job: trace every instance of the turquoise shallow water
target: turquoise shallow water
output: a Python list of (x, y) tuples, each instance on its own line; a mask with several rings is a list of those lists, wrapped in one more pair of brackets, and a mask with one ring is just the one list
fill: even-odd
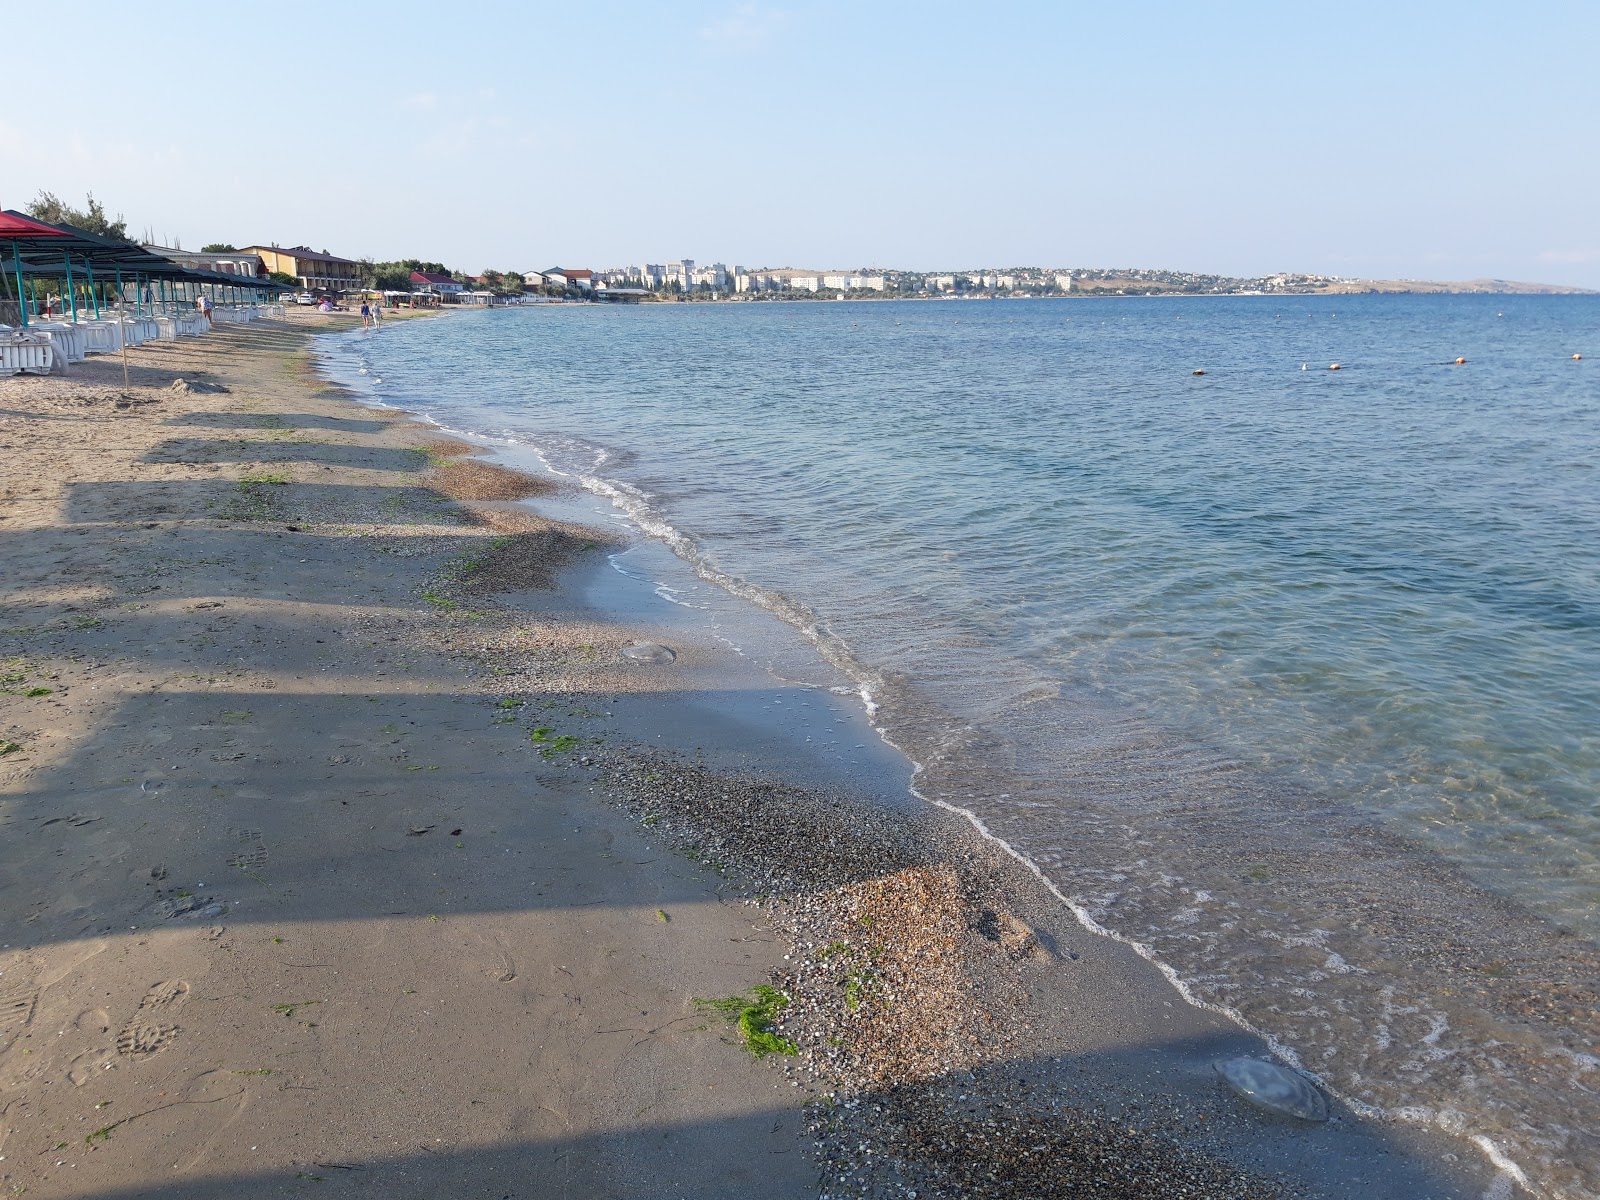
[(871, 700), (880, 729), (919, 764), (918, 792), (970, 812), (1037, 866), (1086, 920), (1139, 943), (1196, 1001), (1219, 1005), (1264, 1032), (1353, 1103), (1486, 1137), (1533, 1177), (1575, 1196), (1600, 1190), (1595, 942), (1600, 916), (1600, 297), (1347, 297), (590, 307), (487, 311), (331, 340), (329, 368), (388, 402), (524, 449), (605, 496), (702, 574), (800, 624)]

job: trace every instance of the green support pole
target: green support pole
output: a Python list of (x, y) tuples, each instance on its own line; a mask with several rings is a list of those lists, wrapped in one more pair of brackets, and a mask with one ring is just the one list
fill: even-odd
[(166, 283), (168, 283), (164, 277), (161, 281), (161, 301), (164, 314), (169, 311)]
[(124, 308), (125, 298), (122, 279), (120, 271), (120, 264), (114, 268), (118, 298), (119, 322)]
[(66, 286), (72, 319), (75, 323), (77, 319), (77, 308), (76, 297), (70, 262), (70, 255), (64, 255), (64, 261), (66, 273)]
[(85, 268), (91, 301), (95, 320), (99, 320), (101, 315), (98, 294), (95, 286), (92, 269), (92, 264), (86, 257)]
[(13, 240), (13, 262), (17, 287), (18, 306), (22, 328), (26, 328), (28, 324), (28, 304), (23, 293), (23, 276), (18, 243)]

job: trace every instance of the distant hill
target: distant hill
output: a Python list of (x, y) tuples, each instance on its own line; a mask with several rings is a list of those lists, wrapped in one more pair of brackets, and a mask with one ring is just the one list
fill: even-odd
[(1592, 290), (1568, 286), (1506, 280), (1490, 278), (1457, 282), (1404, 280), (1361, 280), (1349, 281), (1348, 291), (1391, 293), (1452, 294), (1595, 294)]
[(1239, 294), (1314, 294), (1337, 295), (1368, 294), (1596, 294), (1592, 289), (1489, 278), (1464, 281), (1396, 280), (1374, 280), (1301, 273), (1283, 273), (1251, 279), (1157, 269), (1123, 269), (1081, 268), (1073, 271), (1073, 292), (1086, 295)]

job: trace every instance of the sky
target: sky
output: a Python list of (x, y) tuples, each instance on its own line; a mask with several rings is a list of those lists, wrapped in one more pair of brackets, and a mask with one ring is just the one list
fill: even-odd
[(463, 271), (618, 266), (683, 258), (756, 267), (967, 269), (986, 266), (1153, 267), (1244, 276), (1287, 270), (1372, 278), (1504, 278), (1600, 288), (1599, 3), (1480, 2), (1073, 3), (829, 0), (540, 3), (281, 0), (182, 7), (159, 21), (128, 20), (125, 3), (76, 4), (71, 32), (7, 62), (8, 94), (32, 101), (0, 109), (0, 207), (21, 208), (44, 189), (80, 204), (86, 191), (164, 243), (305, 244), (351, 258), (438, 260)]

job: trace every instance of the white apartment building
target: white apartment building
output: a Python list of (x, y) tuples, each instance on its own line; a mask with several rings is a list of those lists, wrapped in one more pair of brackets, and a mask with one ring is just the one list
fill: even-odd
[(728, 289), (728, 273), (725, 264), (715, 263), (708, 267), (690, 271), (690, 277), (693, 287), (705, 287), (720, 291)]
[(794, 276), (789, 279), (789, 287), (793, 290), (806, 290), (814, 293), (820, 290), (822, 283), (821, 278), (816, 276)]
[(951, 275), (937, 275), (929, 278), (929, 282), (932, 287), (937, 290), (944, 291), (953, 290), (955, 283), (955, 276)]
[(1063, 292), (1071, 291), (1073, 288), (1073, 276), (1069, 274), (1057, 274), (1054, 278), (1055, 285)]
[(996, 277), (996, 286), (1001, 289), (1013, 289), (1016, 285), (1016, 281), (1015, 276), (1009, 275), (1001, 275)]
[(822, 283), (823, 287), (840, 290), (844, 290), (849, 286), (848, 277), (843, 275), (826, 275), (822, 277)]

